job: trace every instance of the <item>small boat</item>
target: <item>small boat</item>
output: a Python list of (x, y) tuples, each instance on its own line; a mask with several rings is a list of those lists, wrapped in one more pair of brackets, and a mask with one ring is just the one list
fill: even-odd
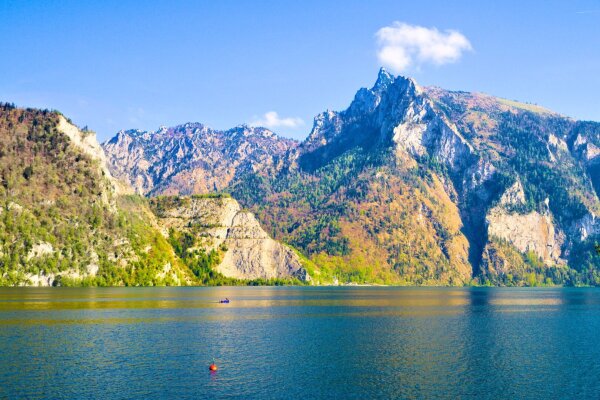
[(219, 303), (227, 303), (227, 304), (231, 301), (227, 298), (223, 299), (225, 300), (220, 300)]

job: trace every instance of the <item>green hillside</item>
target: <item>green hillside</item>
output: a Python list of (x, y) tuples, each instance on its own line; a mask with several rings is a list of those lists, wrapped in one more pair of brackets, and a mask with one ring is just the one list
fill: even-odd
[(135, 196), (121, 197), (111, 192), (109, 179), (104, 176), (98, 162), (75, 146), (67, 136), (58, 130), (60, 114), (56, 112), (15, 108), (4, 103), (0, 109), (0, 285), (36, 284), (39, 277), (55, 285), (169, 285), (186, 283), (189, 279), (186, 269), (174, 254), (169, 244), (149, 222), (153, 218), (144, 199)]

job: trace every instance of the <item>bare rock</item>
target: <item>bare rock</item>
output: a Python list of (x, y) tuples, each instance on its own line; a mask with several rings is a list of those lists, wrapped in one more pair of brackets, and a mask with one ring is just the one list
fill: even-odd
[(529, 251), (533, 252), (547, 264), (554, 264), (560, 262), (561, 250), (562, 243), (564, 242), (564, 235), (555, 228), (551, 216), (547, 215), (543, 215), (534, 211), (526, 214), (512, 213), (500, 207), (496, 207), (490, 211), (487, 217), (488, 229), (488, 235), (497, 237), (505, 240), (512, 244), (520, 251), (524, 253)]
[(238, 202), (231, 198), (208, 198), (193, 196), (179, 199), (173, 206), (166, 209), (161, 209), (158, 213), (159, 220), (166, 230), (171, 229), (185, 231), (194, 228), (194, 232), (203, 239), (203, 247), (207, 250), (222, 248), (226, 249), (222, 262), (217, 266), (216, 270), (225, 276), (240, 279), (265, 279), (294, 277), (308, 282), (310, 278), (296, 253), (290, 248), (270, 238), (268, 234), (264, 231), (252, 213), (242, 210)]

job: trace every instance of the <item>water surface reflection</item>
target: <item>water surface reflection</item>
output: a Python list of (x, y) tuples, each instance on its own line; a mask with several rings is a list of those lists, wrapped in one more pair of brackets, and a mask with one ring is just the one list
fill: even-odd
[[(333, 398), (557, 398), (592, 397), (598, 392), (600, 345), (597, 333), (600, 326), (600, 292), (594, 289), (394, 288), (382, 287), (320, 288), (243, 287), (239, 288), (108, 288), (0, 289), (0, 397), (47, 398)], [(215, 356), (220, 368), (216, 374), (208, 375), (207, 364)], [(231, 304), (218, 304), (219, 298), (231, 298)]]

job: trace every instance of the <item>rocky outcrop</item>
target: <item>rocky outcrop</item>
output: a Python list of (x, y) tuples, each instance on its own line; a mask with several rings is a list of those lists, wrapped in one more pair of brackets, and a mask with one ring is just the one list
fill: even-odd
[(225, 276), (243, 279), (255, 279), (260, 278), (267, 279), (288, 277), (292, 276), (304, 281), (311, 280), (302, 266), (298, 257), (291, 249), (270, 238), (260, 226), (254, 215), (248, 212), (241, 211), (236, 214), (228, 231), (225, 242), (227, 249), (223, 260), (216, 269)]
[(299, 148), (300, 163), (307, 169), (314, 169), (333, 157), (357, 146), (364, 149), (385, 148), (392, 144), (399, 156), (406, 153), (413, 157), (421, 157), (429, 155), (454, 168), (464, 165), (472, 152), (472, 148), (451, 121), (435, 110), (435, 106), (413, 79), (393, 76), (382, 68), (373, 87), (360, 89), (348, 109), (341, 112), (328, 111), (318, 115), (315, 119), (312, 131)]
[(97, 141), (95, 133), (91, 132), (84, 132), (71, 123), (67, 121), (64, 116), (60, 115), (59, 117), (58, 130), (68, 136), (71, 141), (71, 143), (93, 159), (100, 161), (100, 166), (104, 171), (108, 172), (105, 166), (106, 158), (102, 149)]
[[(583, 164), (591, 178), (592, 184), (595, 190), (597, 197), (600, 198), (600, 123), (588, 121), (580, 121), (575, 124), (568, 138), (568, 146), (574, 156)], [(600, 212), (600, 208), (596, 208), (596, 213)]]
[(173, 229), (179, 231), (184, 231), (190, 227), (199, 227), (202, 232), (202, 237), (206, 238), (202, 243), (205, 248), (212, 249), (218, 248), (227, 238), (228, 230), (232, 226), (234, 217), (241, 211), (238, 202), (228, 197), (210, 198), (194, 197), (181, 197), (171, 204), (155, 211), (159, 219), (159, 223), (163, 230), (164, 236), (168, 235), (168, 230)]
[[(572, 147), (575, 153), (586, 162), (600, 162), (600, 147), (596, 145), (593, 141), (593, 139), (583, 134), (578, 134), (575, 136), (575, 140)], [(598, 140), (598, 138), (595, 139)]]
[(31, 260), (33, 258), (38, 258), (44, 256), (44, 255), (53, 254), (54, 252), (53, 246), (49, 243), (45, 242), (39, 242), (41, 243), (34, 244), (29, 252), (27, 256), (27, 261)]
[(593, 213), (589, 213), (582, 218), (574, 222), (571, 228), (572, 233), (575, 237), (581, 241), (585, 240), (589, 237), (595, 235), (600, 235), (600, 219)]
[(548, 213), (541, 214), (535, 210), (524, 214), (514, 211), (515, 207), (525, 205), (525, 196), (521, 182), (518, 180), (502, 194), (497, 206), (490, 210), (486, 219), (488, 230), (488, 236), (504, 240), (516, 247), (521, 253), (533, 252), (548, 265), (563, 262), (560, 258), (561, 254), (561, 247), (564, 241), (564, 235), (556, 228), (552, 218)]
[(59, 114), (59, 119), (57, 129), (70, 138), (71, 143), (85, 154), (97, 162), (98, 173), (105, 178), (106, 184), (102, 193), (102, 198), (105, 204), (110, 204), (114, 210), (115, 205), (114, 200), (114, 195), (120, 195), (133, 193), (130, 186), (114, 178), (109, 170), (105, 153), (97, 140), (95, 132), (89, 131), (82, 131), (77, 127), (71, 123), (63, 116)]
[(488, 235), (497, 237), (505, 240), (512, 244), (520, 251), (524, 253), (531, 251), (544, 260), (545, 264), (553, 264), (559, 261), (561, 253), (561, 246), (564, 240), (562, 235), (556, 229), (550, 216), (541, 214), (537, 212), (532, 212), (525, 214), (511, 213), (498, 208), (493, 208), (487, 217), (488, 225)]
[(270, 238), (260, 225), (252, 213), (242, 210), (237, 201), (228, 197), (209, 197), (194, 196), (179, 198), (157, 210), (159, 221), (166, 233), (169, 229), (194, 232), (200, 239), (201, 246), (206, 250), (224, 249), (225, 253), (221, 262), (215, 269), (225, 276), (240, 279), (263, 279), (295, 277), (303, 281), (310, 281), (310, 277), (303, 267), (299, 257), (292, 249)]
[(525, 196), (524, 190), (520, 180), (517, 179), (515, 183), (506, 190), (502, 195), (499, 201), (499, 206), (506, 208), (508, 207), (515, 206), (524, 205), (526, 201)]

